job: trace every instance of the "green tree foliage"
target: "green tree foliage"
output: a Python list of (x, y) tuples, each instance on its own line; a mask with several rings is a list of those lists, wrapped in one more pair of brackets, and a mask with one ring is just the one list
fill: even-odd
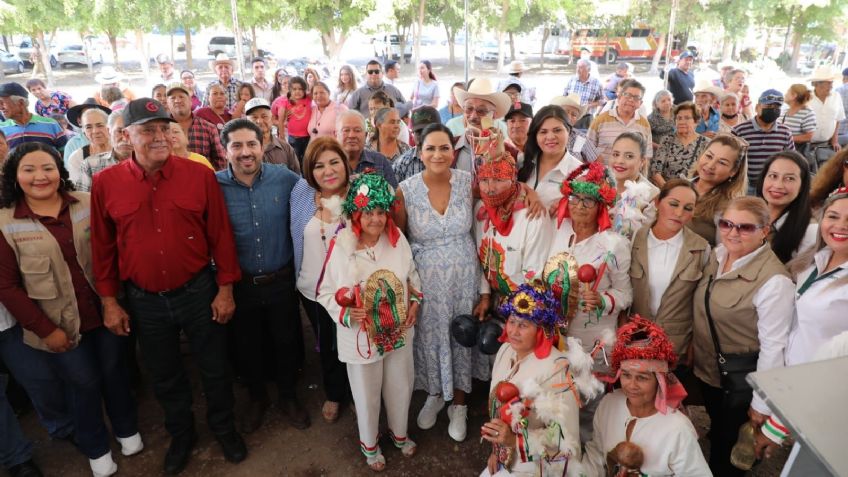
[(320, 33), (325, 54), (332, 59), (337, 60), (350, 31), (359, 25), (375, 7), (375, 0), (298, 0), (290, 3), (293, 13), (294, 25), (307, 30), (316, 30)]

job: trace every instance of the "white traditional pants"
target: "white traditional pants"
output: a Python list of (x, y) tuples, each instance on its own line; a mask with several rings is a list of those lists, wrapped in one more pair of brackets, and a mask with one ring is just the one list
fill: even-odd
[(379, 452), (377, 440), (382, 397), (385, 405), (389, 431), (396, 447), (402, 448), (407, 440), (407, 429), (409, 410), (414, 380), (413, 353), (412, 339), (408, 339), (404, 347), (388, 353), (381, 361), (365, 364), (347, 364), (347, 371), (357, 415), (361, 450), (368, 457), (376, 456)]

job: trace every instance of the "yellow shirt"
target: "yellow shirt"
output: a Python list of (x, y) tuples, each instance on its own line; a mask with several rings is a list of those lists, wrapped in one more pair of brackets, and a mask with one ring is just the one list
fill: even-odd
[(192, 152), (190, 152), (188, 159), (192, 161), (200, 163), (210, 168), (214, 173), (215, 170), (206, 157), (202, 155)]

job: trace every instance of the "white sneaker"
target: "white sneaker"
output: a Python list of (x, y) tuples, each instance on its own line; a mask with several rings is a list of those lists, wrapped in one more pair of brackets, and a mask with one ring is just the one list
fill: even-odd
[(117, 473), (117, 464), (112, 460), (111, 450), (102, 456), (96, 459), (89, 459), (91, 469), (94, 477), (107, 477)]
[(417, 424), (420, 429), (425, 430), (432, 428), (436, 422), (438, 414), (445, 406), (445, 402), (441, 396), (437, 396), (429, 395), (417, 418)]
[(467, 405), (452, 405), (447, 408), (447, 413), (450, 420), (448, 431), (451, 438), (458, 442), (461, 442), (465, 440), (467, 432)]
[(136, 454), (142, 451), (144, 446), (139, 432), (129, 437), (124, 438), (116, 437), (117, 441), (122, 445), (121, 453), (125, 456), (131, 456)]

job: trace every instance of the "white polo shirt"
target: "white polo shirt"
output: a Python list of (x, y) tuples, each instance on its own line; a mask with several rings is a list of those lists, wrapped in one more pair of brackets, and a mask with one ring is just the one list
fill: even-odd
[(829, 142), (833, 136), (837, 126), (837, 122), (844, 120), (846, 117), (846, 112), (843, 105), (841, 97), (838, 93), (832, 91), (823, 103), (814, 93), (808, 106), (815, 112), (817, 127), (810, 142)]

